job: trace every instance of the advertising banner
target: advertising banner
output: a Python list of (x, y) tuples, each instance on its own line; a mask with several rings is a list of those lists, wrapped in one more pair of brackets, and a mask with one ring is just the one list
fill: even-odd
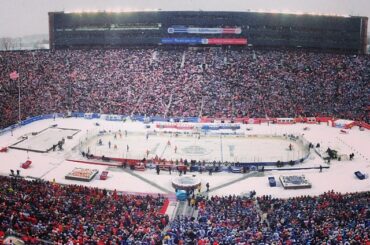
[(162, 38), (161, 41), (161, 43), (166, 44), (202, 44), (202, 38)]
[(208, 28), (188, 27), (183, 27), (179, 26), (181, 27), (172, 27), (168, 28), (168, 33), (172, 34), (176, 33), (180, 33), (199, 34), (241, 34), (242, 31), (240, 27), (232, 28)]
[(245, 38), (162, 38), (161, 41), (162, 44), (190, 44), (197, 45), (195, 44), (210, 45), (246, 45), (247, 43), (247, 39)]
[(247, 39), (245, 38), (209, 38), (208, 40), (208, 44), (223, 45), (246, 45), (247, 43)]

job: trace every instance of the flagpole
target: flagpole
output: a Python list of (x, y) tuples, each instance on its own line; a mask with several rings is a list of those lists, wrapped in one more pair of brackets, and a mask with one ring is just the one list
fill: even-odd
[(20, 99), (21, 94), (20, 83), (20, 79), (18, 79), (18, 121), (20, 125), (21, 121), (21, 97)]

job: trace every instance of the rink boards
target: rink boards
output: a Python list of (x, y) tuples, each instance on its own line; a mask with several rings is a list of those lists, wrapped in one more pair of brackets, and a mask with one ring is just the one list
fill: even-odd
[[(88, 140), (82, 143), (81, 151), (87, 152), (89, 151), (95, 156), (103, 156), (115, 158), (138, 159), (149, 159), (158, 157), (163, 159), (176, 161), (181, 159), (211, 162), (215, 161), (228, 162), (263, 162), (294, 161), (306, 157), (308, 152), (302, 140), (291, 140), (289, 137), (269, 135), (240, 136), (208, 135), (207, 136), (166, 134), (150, 135), (131, 132), (126, 135), (114, 132), (103, 134), (99, 134), (89, 138)], [(290, 143), (294, 148), (289, 150)], [(99, 143), (100, 139), (102, 142), (101, 146)]]

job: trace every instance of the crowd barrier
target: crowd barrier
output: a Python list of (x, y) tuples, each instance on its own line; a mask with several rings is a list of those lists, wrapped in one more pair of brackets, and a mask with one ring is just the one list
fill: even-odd
[(0, 131), (0, 136), (17, 128), (40, 120), (51, 119), (60, 117), (64, 117), (64, 114), (60, 113), (55, 113), (53, 114), (49, 114), (32, 117), (22, 121), (20, 123), (12, 125), (8, 127), (1, 130)]
[(186, 130), (193, 130), (194, 128), (194, 126), (189, 124), (177, 123), (163, 123), (161, 124), (156, 124), (156, 128), (161, 129), (169, 129)]
[[(0, 130), (0, 136), (18, 127), (26, 125), (36, 121), (60, 117), (72, 117), (90, 119), (103, 119), (109, 121), (123, 121), (129, 119), (129, 120), (138, 121), (146, 123), (151, 122), (170, 122), (174, 123), (178, 122), (201, 123), (210, 123), (229, 124), (232, 126), (222, 125), (220, 126), (208, 125), (208, 129), (206, 124), (204, 129), (208, 130), (233, 129), (239, 129), (236, 123), (249, 124), (273, 123), (278, 124), (313, 123), (328, 123), (328, 125), (337, 126), (334, 121), (340, 120), (333, 117), (308, 117), (286, 118), (254, 118), (244, 117), (231, 119), (227, 118), (195, 117), (165, 117), (157, 116), (127, 115), (104, 114), (94, 113), (71, 112), (67, 114), (59, 113), (49, 114), (32, 117)], [(358, 121), (354, 121), (348, 125), (343, 126), (349, 128), (357, 126), (370, 130), (370, 125), (367, 123)]]
[(221, 130), (237, 130), (241, 128), (239, 124), (214, 124), (216, 125), (210, 124), (206, 124), (201, 127), (202, 130), (216, 130), (214, 131)]
[[(261, 162), (257, 160), (248, 162), (226, 163), (228, 165), (217, 168), (213, 165), (213, 162), (206, 162), (207, 166), (200, 165), (196, 164), (192, 164), (188, 166), (189, 170), (196, 172), (201, 170), (208, 171), (211, 167), (213, 172), (225, 171), (226, 172), (241, 172), (243, 168), (245, 168), (252, 171), (259, 170), (263, 167), (268, 166), (277, 166), (278, 161), (265, 162)], [(309, 142), (303, 137), (291, 135), (286, 135), (284, 136), (268, 136), (271, 137), (283, 137), (289, 140), (293, 140), (301, 144), (303, 148), (303, 152), (297, 156), (297, 159), (293, 159), (288, 161), (279, 161), (280, 165), (295, 164), (305, 161), (308, 158), (310, 153), (309, 146)], [(117, 162), (123, 164), (125, 163), (128, 167), (131, 166), (135, 167), (137, 165), (143, 162), (143, 159), (118, 158), (118, 157), (105, 156), (104, 159), (102, 155), (95, 155), (88, 158), (89, 159), (96, 160), (107, 160)], [(176, 169), (177, 165), (172, 161), (167, 159), (144, 159), (147, 164), (147, 168), (151, 164), (158, 164), (162, 166), (172, 166), (172, 169)], [(95, 130), (90, 130), (84, 134), (81, 138), (83, 141), (87, 141), (94, 140), (98, 132), (96, 128)], [(251, 136), (251, 135), (247, 137), (267, 137), (265, 136), (257, 135)], [(85, 145), (85, 142), (80, 142), (79, 146)], [(223, 132), (217, 135), (229, 135)], [(80, 152), (85, 151), (87, 150), (80, 148)], [(229, 134), (235, 136), (233, 132)], [(188, 159), (190, 163), (193, 160)]]

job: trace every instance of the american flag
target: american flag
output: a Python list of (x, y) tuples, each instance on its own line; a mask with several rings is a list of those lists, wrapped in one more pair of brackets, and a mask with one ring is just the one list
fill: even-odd
[(19, 78), (19, 73), (18, 75), (17, 71), (14, 71), (9, 74), (10, 79), (15, 80)]

